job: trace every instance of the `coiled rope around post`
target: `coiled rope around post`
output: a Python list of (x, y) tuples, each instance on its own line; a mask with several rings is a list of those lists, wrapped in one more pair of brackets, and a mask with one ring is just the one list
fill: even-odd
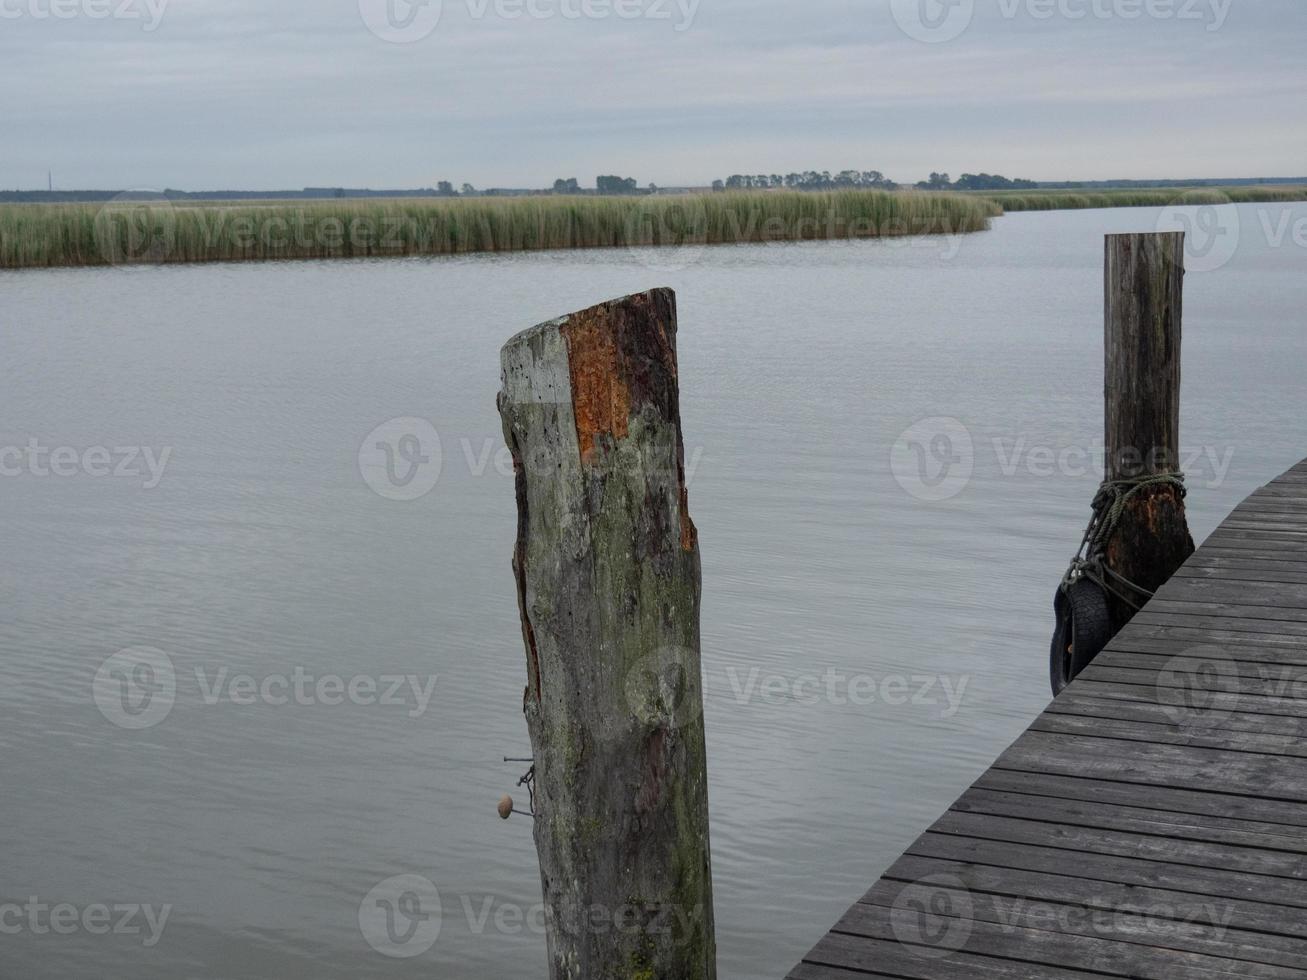
[(1055, 598), (1056, 626), (1050, 653), (1050, 676), (1055, 697), (1094, 660), (1111, 639), (1114, 630), (1107, 597), (1113, 596), (1137, 611), (1154, 594), (1109, 567), (1106, 560), (1107, 548), (1130, 501), (1148, 487), (1169, 486), (1176, 488), (1182, 500), (1186, 494), (1183, 473), (1173, 472), (1131, 479), (1108, 480), (1101, 485), (1093, 501), (1093, 513), (1078, 550), (1059, 586)]
[(1063, 589), (1067, 588), (1079, 578), (1087, 578), (1138, 611), (1143, 604), (1122, 593), (1112, 583), (1118, 583), (1143, 597), (1144, 602), (1153, 597), (1154, 593), (1129, 580), (1107, 567), (1105, 559), (1107, 546), (1118, 525), (1128, 503), (1143, 489), (1158, 486), (1172, 486), (1177, 490), (1182, 501), (1187, 495), (1184, 474), (1179, 471), (1136, 478), (1105, 481), (1100, 487), (1093, 502), (1093, 514), (1079, 549), (1063, 579)]

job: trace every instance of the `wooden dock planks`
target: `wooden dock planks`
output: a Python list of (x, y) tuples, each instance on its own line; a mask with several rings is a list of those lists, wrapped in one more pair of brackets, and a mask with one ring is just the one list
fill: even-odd
[(790, 974), (791, 980), (1018, 978), (1307, 978), (1307, 467), (1306, 460), (1244, 501), (1103, 653), (845, 915)]

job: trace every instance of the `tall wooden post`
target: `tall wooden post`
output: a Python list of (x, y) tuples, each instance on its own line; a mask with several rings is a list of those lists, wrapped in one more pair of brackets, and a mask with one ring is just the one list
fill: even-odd
[(613, 301), (530, 329), (509, 341), (502, 351), (503, 388), (498, 403), (515, 463), (519, 524), (514, 561), (528, 671), (524, 708), (533, 751), (535, 836), (545, 901), (551, 979), (627, 978), (709, 980), (716, 976), (700, 655), (700, 563), (696, 530), (688, 515), (677, 376), (675, 295), (659, 289)]
[[(1106, 240), (1106, 480), (1127, 481), (1180, 472), (1179, 424), (1184, 263), (1184, 233), (1110, 235)], [(1150, 593), (1160, 588), (1195, 550), (1186, 519), (1183, 494), (1177, 485), (1159, 483), (1139, 488), (1126, 503), (1115, 532), (1107, 542), (1106, 567)], [(1136, 610), (1113, 595), (1108, 603), (1114, 632), (1125, 626)], [(1136, 593), (1131, 596), (1139, 604), (1146, 598)], [(1117, 583), (1128, 595), (1134, 591)]]

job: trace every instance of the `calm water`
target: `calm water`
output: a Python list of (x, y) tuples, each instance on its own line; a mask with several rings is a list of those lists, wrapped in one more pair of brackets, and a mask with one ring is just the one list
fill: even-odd
[[(515, 521), (511, 479), (498, 472), (497, 349), (509, 335), (537, 321), (654, 284), (678, 289), (684, 420), (704, 563), (704, 645), (718, 931), (723, 977), (778, 977), (1047, 703), (1046, 654), (1054, 586), (1081, 532), (1098, 476), (1081, 458), (1101, 440), (1102, 233), (1154, 229), (1158, 211), (1014, 215), (963, 241), (829, 243), (715, 248), (698, 255), (598, 252), (434, 260), (0, 274), (0, 447), (60, 448), (60, 475), (39, 475), (10, 452), (0, 482), (0, 587), (0, 903), (172, 907), (158, 943), (141, 912), (138, 933), (38, 932), (0, 934), (0, 977), (298, 978), (542, 976), (536, 861), (526, 820), (498, 821), (493, 808), (524, 768), (499, 760), (530, 753), (520, 712), (525, 669), (508, 561)], [(1243, 207), (1238, 251), (1224, 268), (1188, 276), (1183, 439), (1192, 452), (1190, 518), (1200, 538), (1247, 492), (1307, 454), (1303, 416), (1307, 250), (1267, 234), (1307, 209)], [(424, 954), (407, 960), (378, 955), (359, 929), (359, 904), (377, 883), (403, 873), (429, 878), (441, 895), (441, 934)], [(377, 494), (359, 473), (358, 450), (374, 429), (397, 416), (429, 419), (442, 441), (440, 480), (428, 495), (407, 503)], [(936, 502), (891, 450), (905, 428), (941, 416), (913, 433), (927, 443), (941, 424), (973, 446), (974, 473), (951, 499)], [(116, 718), (94, 678), (109, 656), (140, 646), (167, 654), (177, 689)], [(384, 705), (275, 686), (309, 678), (415, 678)], [(139, 475), (93, 476), (108, 464)]]

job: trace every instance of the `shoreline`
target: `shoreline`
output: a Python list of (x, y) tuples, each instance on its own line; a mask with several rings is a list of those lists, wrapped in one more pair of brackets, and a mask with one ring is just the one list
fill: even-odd
[(137, 196), (101, 204), (0, 204), (0, 270), (330, 259), (424, 257), (598, 248), (696, 248), (729, 244), (960, 235), (988, 230), (992, 219), (1012, 212), (1307, 202), (1307, 186), (1253, 186), (1228, 188), (1160, 188), (1154, 189), (936, 192), (915, 190), (755, 191), (634, 197), (424, 198), (294, 202), (181, 202)]

